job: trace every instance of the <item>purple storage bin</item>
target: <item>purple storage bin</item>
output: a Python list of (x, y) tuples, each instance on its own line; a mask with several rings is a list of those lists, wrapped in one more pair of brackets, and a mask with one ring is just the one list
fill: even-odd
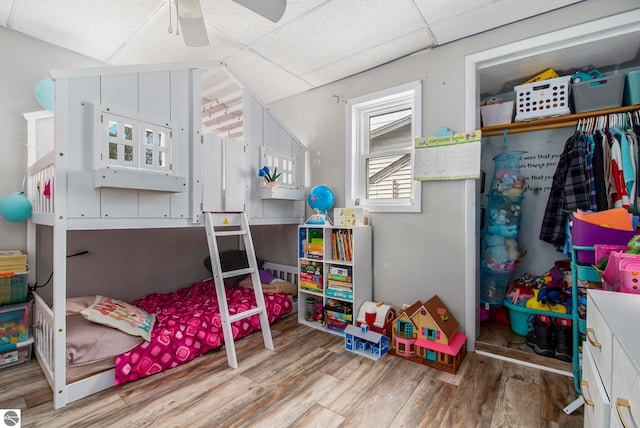
[[(572, 245), (579, 246), (587, 246), (592, 247), (597, 244), (616, 245), (626, 245), (638, 233), (635, 231), (631, 231), (609, 228), (589, 223), (576, 218), (572, 215), (571, 217), (572, 221)], [(577, 260), (582, 263), (591, 264), (596, 264), (594, 251), (584, 251), (578, 250), (576, 253)]]

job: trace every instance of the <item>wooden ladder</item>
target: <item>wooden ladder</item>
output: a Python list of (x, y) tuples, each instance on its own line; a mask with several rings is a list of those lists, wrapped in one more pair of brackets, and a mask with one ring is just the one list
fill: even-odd
[[(258, 314), (265, 347), (270, 350), (274, 349), (258, 268), (247, 216), (245, 212), (233, 213), (219, 213), (205, 212), (204, 217), (212, 269), (222, 324), (223, 335), (229, 366), (237, 370), (238, 366), (231, 324), (236, 321)], [(257, 307), (245, 311), (234, 315), (230, 315), (225, 291), (224, 278), (232, 277), (250, 274), (252, 281)], [(217, 238), (222, 236), (242, 236), (247, 257), (249, 267), (236, 270), (223, 272), (220, 259), (220, 255), (217, 242)]]

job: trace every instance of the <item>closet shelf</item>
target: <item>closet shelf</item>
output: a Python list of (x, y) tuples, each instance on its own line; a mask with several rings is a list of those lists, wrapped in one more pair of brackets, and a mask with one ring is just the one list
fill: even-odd
[(547, 118), (523, 122), (517, 122), (499, 125), (483, 127), (481, 129), (483, 137), (502, 135), (506, 129), (509, 134), (538, 131), (542, 130), (559, 128), (577, 126), (578, 120), (580, 119), (607, 114), (628, 112), (640, 109), (640, 105), (634, 105), (632, 106), (627, 106), (568, 115)]

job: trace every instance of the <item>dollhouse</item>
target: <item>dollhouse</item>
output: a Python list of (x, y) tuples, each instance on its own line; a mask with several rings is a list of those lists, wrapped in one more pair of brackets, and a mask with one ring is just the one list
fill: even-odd
[(393, 321), (392, 334), (392, 348), (389, 352), (394, 355), (414, 361), (431, 367), (455, 374), (466, 354), (466, 336), (458, 330), (459, 324), (437, 295), (423, 303), (419, 301), (400, 311)]

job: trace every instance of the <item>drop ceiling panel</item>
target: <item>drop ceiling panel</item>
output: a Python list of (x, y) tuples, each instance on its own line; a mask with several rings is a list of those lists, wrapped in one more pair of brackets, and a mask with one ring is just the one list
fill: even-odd
[(248, 83), (251, 90), (254, 91), (260, 100), (265, 103), (269, 103), (285, 97), (310, 90), (313, 86), (301, 79), (293, 75), (284, 69), (266, 60), (249, 49), (244, 49), (237, 52), (224, 60), (231, 68), (239, 78)]
[(397, 38), (388, 42), (363, 51), (360, 51), (348, 57), (302, 76), (305, 80), (316, 86), (320, 86), (377, 66), (388, 62), (400, 57), (431, 47), (433, 43), (426, 28), (423, 28)]
[(416, 5), (426, 21), (429, 25), (449, 19), (453, 17), (465, 14), (479, 9), (494, 1), (495, 0), (415, 0)]
[(239, 43), (225, 36), (215, 29), (207, 29), (210, 44), (205, 47), (191, 47), (185, 46), (182, 34), (177, 33), (175, 19), (172, 24), (174, 30), (169, 34), (169, 17), (166, 7), (161, 13), (156, 14), (150, 19), (128, 40), (126, 44), (109, 59), (110, 63), (119, 65), (128, 64), (179, 62), (198, 61), (214, 61), (232, 53), (242, 47)]
[(513, 0), (499, 0), (490, 3), (481, 8), (470, 9), (463, 13), (448, 17), (447, 19), (434, 22), (429, 22), (428, 9), (423, 12), (427, 14), (427, 22), (438, 44), (443, 44), (463, 38), (470, 35), (476, 34), (540, 14), (569, 4), (578, 2), (583, 0), (549, 0), (545, 1)]
[(0, 4), (0, 24), (7, 26), (10, 15), (12, 2), (8, 1), (1, 1)]
[(139, 27), (166, 2), (162, 0), (125, 0), (91, 1), (61, 0), (52, 1), (32, 0), (13, 1), (12, 29), (59, 46), (65, 47), (76, 52), (104, 61)]
[(341, 0), (326, 3), (287, 25), (280, 28), (253, 44), (252, 49), (288, 69), (294, 74), (302, 75), (348, 57), (356, 53), (384, 43), (389, 39), (414, 31), (424, 25), (411, 0), (398, 0), (391, 2), (387, 0), (367, 0), (367, 7), (362, 7), (362, 2), (358, 0)]
[(244, 45), (248, 45), (274, 30), (287, 24), (301, 15), (313, 9), (328, 0), (302, 0), (288, 1), (285, 13), (279, 21), (275, 23), (239, 5), (231, 0), (201, 1), (203, 16), (208, 25), (216, 28), (226, 35)]

